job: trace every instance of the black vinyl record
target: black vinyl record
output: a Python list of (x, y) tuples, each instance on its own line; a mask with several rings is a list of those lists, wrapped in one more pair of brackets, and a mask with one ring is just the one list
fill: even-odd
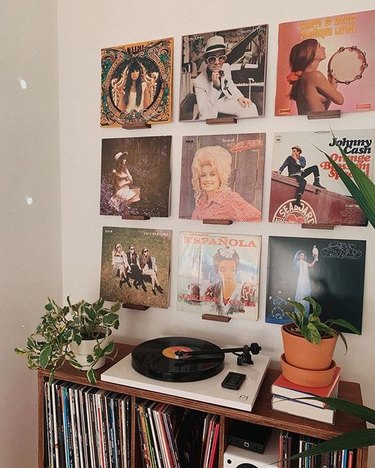
[[(165, 337), (147, 341), (135, 347), (132, 353), (132, 367), (138, 372), (143, 375), (157, 380), (177, 382), (187, 382), (205, 379), (220, 373), (224, 366), (224, 354), (219, 347), (209, 342), (199, 339), (184, 337)], [(192, 356), (182, 359), (178, 359), (175, 352), (179, 350), (186, 351), (202, 351), (209, 354), (204, 354), (200, 356)]]

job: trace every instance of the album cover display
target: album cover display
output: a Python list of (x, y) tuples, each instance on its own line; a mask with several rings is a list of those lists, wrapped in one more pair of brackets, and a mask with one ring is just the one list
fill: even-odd
[(101, 49), (101, 126), (121, 126), (126, 123), (148, 122), (153, 123), (166, 123), (171, 121), (173, 53), (173, 38), (162, 39), (105, 48)]
[(179, 217), (187, 219), (227, 219), (235, 221), (242, 221), (259, 222), (261, 218), (266, 134), (262, 133), (248, 133), (246, 134), (235, 134), (192, 136), (183, 136), (180, 193), (180, 204)]
[(259, 268), (261, 241), (261, 236), (238, 235), (234, 234), (227, 235), (221, 234), (191, 232), (180, 232), (179, 268), (177, 289), (178, 291), (177, 306), (179, 310), (243, 319), (258, 320), (259, 276)]
[(361, 240), (277, 237), (271, 236), (269, 240), (267, 282), (266, 322), (283, 324), (290, 321), (285, 314), (285, 310), (294, 310), (286, 303), (286, 299), (302, 301), (308, 311), (310, 305), (303, 298), (310, 295), (322, 305), (322, 321), (329, 318), (336, 319), (340, 318), (348, 321), (361, 331), (362, 327), (362, 317), (366, 247), (366, 241)]
[(103, 227), (102, 242), (102, 253), (100, 295), (103, 299), (113, 302), (119, 302), (127, 304), (133, 304), (163, 308), (168, 308), (169, 302), (169, 279), (172, 231), (168, 230), (110, 227)]
[(308, 113), (339, 109), (343, 112), (352, 112), (368, 110), (374, 110), (375, 102), (375, 91), (373, 85), (375, 78), (375, 48), (373, 38), (373, 31), (375, 27), (375, 10), (371, 10), (284, 23), (279, 25), (278, 48), (277, 81), (275, 108), (275, 116), (303, 115)]
[(373, 129), (362, 129), (358, 130), (335, 130), (333, 135), (331, 131), (299, 132), (286, 132), (274, 134), (269, 218), (269, 222), (311, 224), (348, 225), (355, 225), (362, 226), (367, 224), (367, 219), (355, 199), (352, 197), (330, 162), (322, 152), (326, 153), (348, 173), (344, 160), (339, 149), (335, 144), (339, 144), (349, 157), (367, 176), (371, 177), (374, 155), (374, 137), (375, 133)]
[(121, 138), (102, 139), (101, 183), (100, 202), (100, 215), (119, 215), (124, 216), (143, 215), (151, 217), (169, 217), (170, 191), (170, 181), (171, 177), (170, 164), (171, 136), (157, 136), (153, 137)]
[(252, 118), (264, 115), (266, 66), (267, 58), (268, 25), (258, 25), (227, 30), (186, 35), (182, 37), (180, 92), (180, 121), (190, 121), (231, 116), (239, 118)]

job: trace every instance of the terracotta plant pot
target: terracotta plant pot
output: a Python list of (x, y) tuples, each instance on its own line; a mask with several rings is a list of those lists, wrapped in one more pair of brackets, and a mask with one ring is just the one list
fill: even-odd
[[(79, 346), (74, 342), (70, 344), (70, 348), (74, 352), (77, 362), (82, 365), (82, 370), (86, 370), (90, 368), (90, 364), (87, 360), (87, 355), (93, 354), (93, 350), (99, 341), (101, 348), (106, 347), (109, 343), (113, 339), (111, 330), (108, 330), (106, 336), (103, 332), (103, 337), (96, 339), (89, 340), (84, 338)], [(93, 369), (98, 369), (105, 365), (105, 355), (98, 360), (98, 361), (93, 367)]]
[(313, 344), (299, 334), (292, 331), (291, 328), (294, 324), (284, 324), (281, 329), (284, 349), (285, 358), (286, 362), (294, 366), (302, 369), (319, 370), (329, 369), (332, 363), (333, 355), (337, 340), (337, 336), (333, 337), (324, 337), (320, 344)]
[(313, 370), (303, 369), (290, 365), (285, 359), (285, 355), (283, 354), (280, 361), (281, 365), (282, 373), (285, 378), (291, 382), (301, 385), (311, 387), (324, 387), (330, 385), (333, 380), (336, 368), (336, 364), (335, 361), (332, 361), (328, 369), (322, 370)]

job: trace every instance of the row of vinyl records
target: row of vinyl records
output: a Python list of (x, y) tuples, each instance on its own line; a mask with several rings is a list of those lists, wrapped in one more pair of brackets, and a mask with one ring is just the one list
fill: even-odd
[[(57, 380), (51, 383), (47, 380), (44, 385), (45, 427), (45, 464), (50, 468), (131, 468), (131, 397), (82, 385)], [(136, 425), (137, 429), (136, 442), (139, 446), (139, 455), (143, 468), (216, 468), (218, 459), (219, 435), (220, 422), (218, 416), (151, 401), (137, 400), (135, 406)]]
[(303, 457), (296, 460), (290, 460), (291, 456), (311, 448), (322, 441), (319, 439), (286, 431), (281, 431), (279, 438), (279, 459), (278, 468), (352, 468), (355, 466), (354, 455), (354, 451), (347, 449), (329, 452), (321, 455), (315, 456)]

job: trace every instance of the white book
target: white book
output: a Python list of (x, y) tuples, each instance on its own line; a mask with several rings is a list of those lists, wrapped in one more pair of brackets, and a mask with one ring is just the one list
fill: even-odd
[(328, 408), (321, 408), (305, 403), (300, 400), (290, 399), (276, 395), (274, 395), (271, 401), (273, 410), (284, 412), (290, 414), (331, 424), (335, 424), (334, 423), (335, 410)]

